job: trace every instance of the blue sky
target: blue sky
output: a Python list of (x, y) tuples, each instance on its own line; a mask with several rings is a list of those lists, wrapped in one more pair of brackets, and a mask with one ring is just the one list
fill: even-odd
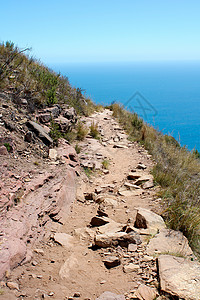
[(151, 60), (200, 60), (200, 0), (103, 0), (99, 1), (95, 0), (28, 0), (6, 0), (1, 2), (0, 33), (0, 42), (10, 40), (16, 43), (20, 47), (32, 47), (32, 54), (43, 62), (48, 63), (87, 62)]

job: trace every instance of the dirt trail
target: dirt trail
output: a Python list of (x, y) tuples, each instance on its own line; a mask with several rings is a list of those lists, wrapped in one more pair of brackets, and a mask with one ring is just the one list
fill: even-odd
[[(87, 136), (85, 140), (80, 143), (81, 151), (79, 155), (81, 163), (87, 171), (92, 165), (97, 170), (88, 178), (83, 170), (77, 178), (77, 198), (72, 207), (67, 222), (63, 225), (56, 223), (52, 231), (51, 238), (37, 245), (32, 262), (15, 269), (9, 276), (9, 280), (19, 283), (19, 291), (6, 289), (0, 299), (66, 299), (76, 298), (93, 300), (100, 296), (104, 291), (110, 291), (117, 294), (125, 295), (129, 300), (141, 282), (154, 288), (158, 286), (155, 259), (146, 255), (145, 251), (146, 241), (144, 237), (141, 244), (136, 245), (135, 251), (131, 252), (126, 248), (120, 246), (103, 248), (92, 247), (95, 232), (101, 232), (106, 227), (90, 227), (90, 220), (97, 215), (97, 210), (114, 221), (123, 225), (134, 226), (136, 211), (136, 207), (143, 207), (159, 213), (159, 200), (155, 196), (157, 188), (153, 186), (150, 171), (153, 165), (150, 155), (139, 144), (129, 142), (126, 135), (117, 122), (113, 119), (109, 109), (84, 119), (88, 127), (93, 121), (98, 124), (101, 135), (101, 140), (97, 140)], [(135, 186), (127, 177), (132, 170), (147, 176), (142, 189), (141, 185)], [(117, 256), (120, 260), (120, 264), (109, 269), (105, 267), (104, 261), (107, 256)], [(65, 233), (71, 236), (61, 245), (55, 241), (57, 233)], [(134, 270), (127, 272), (125, 266), (131, 263), (136, 266)], [(102, 170), (102, 163), (108, 168)], [(57, 235), (58, 242), (60, 237)]]

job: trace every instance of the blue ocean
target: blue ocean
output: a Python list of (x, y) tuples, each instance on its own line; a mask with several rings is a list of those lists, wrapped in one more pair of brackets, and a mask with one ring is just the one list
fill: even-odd
[(69, 81), (71, 85), (83, 89), (85, 94), (91, 98), (95, 103), (107, 105), (116, 102), (123, 104), (128, 109), (136, 112), (148, 123), (152, 125), (157, 129), (165, 134), (169, 134), (173, 136), (179, 141), (182, 146), (186, 146), (189, 150), (196, 149), (200, 152), (200, 62), (190, 61), (186, 62), (153, 62), (109, 63), (75, 63), (59, 65), (49, 65), (52, 69), (68, 77)]

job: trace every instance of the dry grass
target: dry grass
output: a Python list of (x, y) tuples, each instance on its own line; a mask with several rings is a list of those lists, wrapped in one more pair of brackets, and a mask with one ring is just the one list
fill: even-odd
[(162, 187), (161, 194), (163, 201), (163, 217), (170, 228), (182, 231), (189, 241), (191, 246), (198, 256), (200, 253), (200, 163), (198, 151), (190, 152), (185, 148), (180, 146), (178, 142), (171, 136), (164, 135), (145, 123), (136, 115), (124, 110), (120, 105), (116, 104), (111, 106), (113, 114), (123, 126), (129, 135), (129, 139), (139, 141), (152, 155), (156, 163), (155, 167), (153, 169), (154, 180)]

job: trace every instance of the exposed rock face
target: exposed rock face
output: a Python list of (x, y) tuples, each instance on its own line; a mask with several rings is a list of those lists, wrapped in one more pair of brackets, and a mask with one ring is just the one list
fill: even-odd
[(173, 255), (174, 254), (185, 256), (191, 256), (193, 252), (189, 246), (187, 238), (179, 231), (176, 231), (168, 229), (162, 229), (155, 237), (151, 239), (149, 243), (147, 248), (147, 252), (149, 255), (160, 254), (166, 254), (168, 253)]
[(118, 295), (114, 293), (110, 292), (104, 292), (102, 295), (95, 299), (98, 300), (125, 300), (125, 297), (122, 295)]
[(9, 271), (18, 266), (26, 257), (27, 250), (26, 246), (24, 242), (18, 238), (13, 237), (6, 240), (1, 244), (0, 259), (0, 279), (2, 279), (6, 271)]
[(148, 232), (151, 234), (155, 234), (160, 230), (164, 228), (166, 228), (166, 226), (162, 217), (149, 210), (142, 208), (137, 208), (137, 212), (135, 224), (135, 227), (138, 228), (148, 229)]
[(27, 126), (31, 129), (29, 130), (33, 130), (45, 144), (49, 145), (53, 144), (53, 141), (49, 135), (47, 134), (42, 126), (32, 121), (28, 121), (27, 124)]
[(176, 257), (169, 255), (161, 255), (158, 259), (159, 273), (161, 288), (161, 290), (166, 292), (174, 296), (177, 296), (182, 299), (195, 300), (199, 299), (200, 291), (200, 264), (180, 257)]
[(3, 234), (0, 238), (1, 247), (0, 256), (0, 279), (2, 279), (6, 271), (11, 270), (28, 259), (27, 245), (31, 246), (36, 240), (41, 238), (44, 234), (48, 235), (52, 220), (62, 223), (66, 221), (70, 208), (71, 204), (75, 198), (76, 187), (75, 184), (75, 173), (74, 169), (69, 167), (70, 158), (67, 162), (61, 153), (65, 152), (67, 154), (72, 152), (71, 146), (65, 144), (60, 153), (61, 157), (65, 162), (60, 165), (59, 168), (55, 165), (48, 167), (48, 172), (44, 171), (34, 174), (34, 178), (26, 180), (22, 177), (7, 170), (6, 164), (2, 164), (0, 170), (1, 174), (0, 207), (1, 212), (0, 219), (0, 227)]

